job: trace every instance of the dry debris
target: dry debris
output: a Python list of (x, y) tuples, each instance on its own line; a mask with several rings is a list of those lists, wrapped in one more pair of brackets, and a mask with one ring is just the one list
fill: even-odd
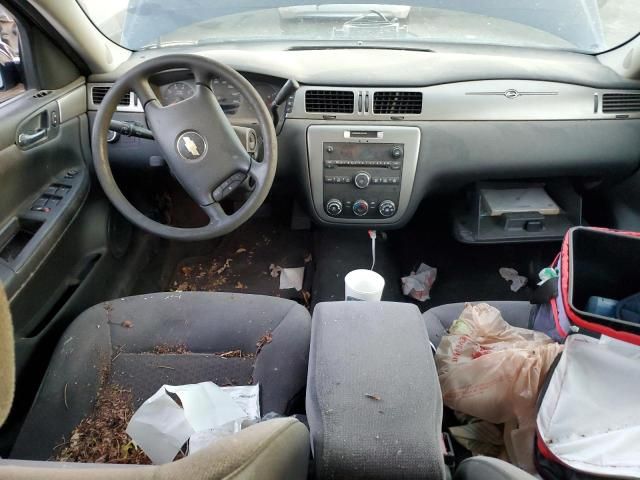
[(238, 248), (235, 253), (238, 254), (244, 253), (247, 252), (247, 249), (242, 247), (240, 248)]
[(267, 332), (266, 334), (262, 336), (256, 344), (257, 349), (256, 352), (256, 356), (259, 355), (264, 346), (272, 342), (272, 334), (271, 332)]
[(237, 350), (233, 350), (225, 352), (220, 352), (213, 354), (221, 358), (254, 358), (255, 354), (243, 352), (242, 350), (238, 349)]
[(220, 268), (216, 270), (216, 274), (219, 275), (220, 275), (231, 266), (232, 259), (227, 258), (225, 262)]
[(151, 353), (158, 354), (186, 354), (191, 353), (185, 344), (167, 345), (169, 344), (162, 344), (154, 347)]
[(271, 277), (275, 278), (279, 277), (280, 274), (283, 268), (274, 264), (270, 264), (269, 269)]
[(247, 289), (247, 286), (243, 283), (239, 281), (235, 284), (234, 288), (237, 289)]
[(365, 396), (370, 399), (377, 401), (380, 401), (381, 399), (381, 397), (379, 395), (375, 394), (370, 394), (366, 393)]
[(125, 430), (133, 413), (133, 402), (131, 392), (113, 384), (107, 384), (99, 389), (94, 410), (73, 430), (69, 441), (59, 446), (60, 451), (54, 452), (56, 461), (92, 463), (151, 464), (150, 460), (145, 453), (134, 445)]

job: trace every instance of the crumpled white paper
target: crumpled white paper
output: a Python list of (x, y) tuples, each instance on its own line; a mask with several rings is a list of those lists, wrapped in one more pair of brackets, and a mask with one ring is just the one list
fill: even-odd
[(215, 440), (239, 432), (240, 430), (260, 421), (259, 392), (258, 385), (246, 386), (224, 387), (220, 388), (226, 393), (242, 408), (245, 413), (245, 417), (215, 428), (196, 432), (189, 438), (189, 455), (193, 454), (209, 445)]
[[(147, 454), (154, 464), (161, 464), (171, 462), (188, 439), (198, 433), (195, 443), (197, 449), (203, 448), (216, 438), (239, 430), (243, 420), (248, 419), (253, 414), (259, 418), (259, 407), (255, 413), (255, 406), (258, 396), (258, 385), (246, 387), (230, 387), (243, 390), (226, 391), (210, 381), (197, 384), (176, 386), (164, 385), (137, 410), (130, 420), (126, 432), (139, 447)], [(183, 406), (178, 405), (167, 392), (175, 394)], [(244, 395), (253, 398), (253, 402), (243, 398), (240, 402), (236, 400)]]
[(298, 291), (302, 290), (304, 275), (305, 267), (299, 267), (295, 268), (285, 268), (281, 269), (280, 274), (280, 284), (279, 289), (285, 289), (294, 288)]
[(517, 292), (526, 285), (528, 280), (526, 277), (519, 275), (518, 271), (512, 268), (503, 267), (499, 269), (499, 273), (501, 277), (511, 283), (510, 288), (513, 292)]
[(430, 291), (437, 277), (437, 269), (421, 263), (417, 270), (408, 276), (401, 278), (403, 294), (411, 297), (419, 301), (424, 301), (430, 299)]

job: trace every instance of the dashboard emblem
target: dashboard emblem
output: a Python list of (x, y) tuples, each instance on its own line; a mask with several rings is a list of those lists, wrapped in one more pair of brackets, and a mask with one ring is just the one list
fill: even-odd
[(513, 89), (509, 89), (504, 92), (504, 96), (509, 99), (514, 99), (520, 96), (520, 94), (517, 90)]
[(188, 131), (183, 133), (178, 137), (176, 146), (179, 154), (182, 158), (188, 161), (197, 161), (205, 155), (207, 151), (207, 143), (204, 137), (196, 131)]

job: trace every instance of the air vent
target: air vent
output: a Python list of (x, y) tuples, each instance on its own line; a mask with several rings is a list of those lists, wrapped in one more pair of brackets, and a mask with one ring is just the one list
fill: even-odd
[(53, 92), (50, 90), (42, 90), (33, 95), (33, 98), (42, 98), (47, 96)]
[(640, 112), (640, 94), (603, 94), (603, 113), (617, 113)]
[[(93, 86), (92, 89), (92, 98), (94, 105), (98, 105), (102, 103), (103, 100), (110, 88), (111, 87), (105, 86)], [(131, 102), (131, 92), (123, 96), (119, 103), (120, 106), (130, 106)]]
[(354, 91), (326, 90), (308, 90), (305, 95), (306, 111), (312, 113), (353, 113), (354, 109)]
[(379, 91), (374, 93), (373, 113), (378, 114), (387, 114), (391, 115), (404, 114), (420, 114), (422, 111), (422, 92), (402, 91)]

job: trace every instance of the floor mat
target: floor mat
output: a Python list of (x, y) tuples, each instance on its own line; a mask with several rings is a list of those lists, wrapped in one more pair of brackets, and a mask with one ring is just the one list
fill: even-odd
[[(560, 248), (560, 242), (484, 245), (468, 245), (456, 241), (445, 227), (428, 231), (415, 226), (402, 234), (391, 234), (390, 237), (402, 275), (407, 275), (422, 262), (438, 269), (437, 278), (431, 292), (431, 299), (424, 302), (415, 302), (423, 311), (444, 304), (469, 301), (510, 300), (521, 300), (528, 301), (531, 295), (531, 285), (535, 286), (537, 273), (552, 262)], [(510, 290), (510, 284), (501, 277), (498, 271), (502, 267), (513, 268), (529, 279), (529, 285), (515, 293)]]
[[(560, 242), (486, 245), (473, 245), (463, 244), (454, 239), (446, 221), (433, 221), (427, 229), (418, 216), (411, 225), (401, 230), (389, 231), (385, 241), (380, 231), (376, 243), (376, 263), (375, 270), (386, 279), (383, 300), (415, 303), (423, 311), (443, 304), (479, 300), (530, 300), (531, 289), (526, 287), (517, 292), (512, 292), (507, 282), (498, 273), (500, 267), (512, 267), (529, 279), (530, 284), (535, 284), (538, 271), (552, 262), (560, 247)], [(314, 232), (314, 251), (316, 266), (313, 288), (313, 302), (344, 300), (344, 276), (351, 270), (371, 267), (371, 242), (365, 230), (350, 230), (322, 229)], [(402, 295), (401, 278), (417, 268), (423, 262), (438, 269), (437, 278), (431, 292), (431, 298), (423, 303)]]
[(211, 354), (196, 354), (192, 353), (178, 354), (159, 354), (145, 353), (141, 354), (123, 353), (113, 360), (110, 382), (132, 392), (134, 410), (138, 408), (164, 384), (173, 385), (193, 384), (207, 381), (211, 381), (220, 386), (252, 385), (252, 377), (255, 360), (253, 356), (239, 358), (235, 357), (226, 358)]
[(217, 291), (259, 294), (289, 298), (303, 297), (300, 293), (279, 289), (279, 279), (277, 275), (272, 275), (272, 267), (291, 268), (302, 267), (311, 262), (311, 233), (303, 230), (294, 231), (272, 218), (252, 219), (252, 220), (230, 234), (225, 236), (212, 254), (184, 259), (179, 262), (170, 285), (171, 290), (192, 291)]
[[(371, 241), (366, 230), (319, 229), (314, 232), (315, 271), (312, 296), (314, 304), (326, 301), (339, 301), (344, 300), (345, 289), (344, 284), (344, 278), (346, 274), (355, 269), (369, 269), (372, 265)], [(385, 278), (386, 282), (382, 300), (387, 301), (404, 301), (399, 282), (400, 274), (399, 265), (390, 244), (380, 236), (376, 240), (376, 262), (374, 270)]]

